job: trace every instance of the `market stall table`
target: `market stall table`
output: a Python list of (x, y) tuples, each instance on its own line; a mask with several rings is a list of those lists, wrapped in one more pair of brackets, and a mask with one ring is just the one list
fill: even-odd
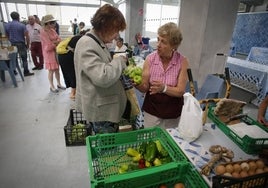
[[(213, 123), (208, 123), (204, 125), (204, 130), (201, 136), (196, 140), (190, 143), (182, 139), (177, 129), (167, 129), (167, 131), (178, 145), (183, 151), (188, 158), (193, 164), (197, 169), (199, 171), (201, 170), (202, 166), (204, 166), (211, 158), (211, 154), (209, 151), (209, 147), (213, 145), (220, 145), (225, 147), (233, 151), (234, 152), (234, 156), (233, 161), (238, 161), (258, 158), (258, 156), (256, 155), (251, 155), (247, 154), (241, 149), (231, 140)], [(212, 178), (215, 174), (212, 168), (211, 174), (207, 177), (203, 175), (202, 175), (205, 180), (209, 185), (211, 188), (212, 186)]]

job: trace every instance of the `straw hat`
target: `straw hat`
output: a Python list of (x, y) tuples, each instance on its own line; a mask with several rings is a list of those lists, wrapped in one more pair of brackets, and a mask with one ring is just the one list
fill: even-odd
[(43, 16), (42, 19), (42, 24), (48, 23), (49, 22), (56, 21), (56, 19), (50, 14)]

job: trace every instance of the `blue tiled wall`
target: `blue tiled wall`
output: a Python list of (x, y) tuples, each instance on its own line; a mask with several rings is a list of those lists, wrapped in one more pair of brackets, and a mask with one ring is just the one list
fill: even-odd
[(264, 47), (268, 48), (268, 12), (263, 12), (265, 13), (242, 13), (238, 14), (233, 34), (232, 41), (234, 45), (235, 49), (237, 53), (248, 54), (250, 51), (251, 47)]

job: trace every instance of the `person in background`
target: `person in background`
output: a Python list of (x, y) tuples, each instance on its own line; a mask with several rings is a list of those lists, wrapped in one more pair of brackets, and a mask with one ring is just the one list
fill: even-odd
[(158, 29), (157, 46), (157, 50), (148, 55), (144, 63), (142, 77), (142, 84), (134, 86), (140, 91), (146, 93), (142, 108), (144, 112), (144, 127), (159, 126), (163, 128), (169, 128), (178, 126), (183, 104), (183, 96), (188, 78), (187, 74), (188, 60), (183, 55), (179, 53), (178, 48), (182, 40), (182, 35), (180, 30), (175, 23), (170, 22), (165, 24)]
[(77, 28), (76, 29), (75, 35), (76, 34), (77, 35), (78, 34), (79, 35), (84, 29), (85, 31), (85, 23), (84, 22), (80, 22)]
[(55, 30), (58, 35), (60, 35), (60, 30), (59, 32), (60, 27), (59, 29), (59, 25), (56, 21), (55, 26)]
[(111, 42), (119, 35), (119, 31), (124, 31), (126, 28), (126, 22), (122, 13), (117, 8), (107, 4), (105, 4), (97, 10), (95, 14), (91, 20), (92, 28), (89, 33), (80, 38), (76, 46), (74, 57), (75, 70), (76, 76), (76, 95), (75, 99), (76, 103), (76, 109), (84, 114), (85, 118), (90, 122), (92, 122), (94, 131), (97, 134), (101, 133), (114, 132), (118, 132), (118, 124), (125, 110), (127, 100), (123, 85), (120, 79), (123, 71), (126, 66), (127, 59), (123, 56), (119, 56), (113, 59), (112, 58), (106, 44)]
[(78, 26), (77, 21), (76, 17), (75, 19), (74, 17), (74, 22), (71, 22), (72, 26), (72, 31), (74, 36), (76, 34), (76, 30)]
[(267, 127), (268, 127), (268, 94), (264, 99), (259, 106), (257, 118), (258, 122), (259, 122)]
[(38, 16), (39, 15), (33, 15), (35, 19), (35, 22), (40, 25), (42, 25), (40, 20)]
[(58, 54), (58, 58), (61, 68), (66, 87), (67, 88), (71, 87), (70, 99), (75, 99), (76, 89), (76, 81), (74, 65), (74, 53), (76, 45), (78, 41), (85, 33), (89, 31), (90, 30), (82, 30), (79, 35), (76, 35), (72, 37), (68, 44), (68, 52), (65, 54)]
[(123, 38), (119, 37), (120, 38), (116, 39), (116, 46), (114, 52), (126, 52), (127, 48), (128, 49), (126, 45), (124, 45), (124, 41)]
[[(5, 26), (3, 25), (7, 24), (2, 20), (0, 22), (0, 37), (6, 36), (5, 35)], [(2, 44), (2, 39), (1, 41), (1, 46)]]
[(31, 70), (39, 70), (43, 69), (43, 63), (44, 65), (43, 56), (41, 43), (40, 36), (40, 31), (42, 28), (42, 26), (37, 23), (36, 24), (35, 17), (33, 16), (29, 16), (28, 19), (28, 23), (26, 26), (27, 29), (29, 33), (30, 43), (31, 56), (34, 64), (36, 66)]
[[(55, 30), (56, 19), (51, 15), (49, 14), (50, 15), (43, 16), (42, 19), (43, 28), (40, 32), (40, 37), (42, 45), (42, 49), (44, 58), (45, 67), (48, 71), (48, 76), (50, 87), (50, 92), (55, 93), (59, 92), (58, 88), (59, 89), (65, 90), (66, 88), (61, 85), (60, 79), (59, 66), (58, 62), (56, 58), (56, 47), (59, 43), (61, 40)], [(53, 77), (54, 73), (57, 81), (57, 89), (54, 85), (53, 81)]]
[(12, 21), (13, 22), (10, 22), (5, 25), (5, 29), (6, 35), (8, 38), (12, 46), (16, 46), (18, 50), (18, 52), (22, 61), (24, 70), (24, 76), (31, 76), (35, 74), (29, 71), (28, 64), (27, 55), (28, 57), (27, 51), (29, 47), (30, 40), (29, 38), (29, 34), (24, 24), (20, 23), (20, 17), (19, 13), (15, 12), (11, 12), (10, 17), (11, 15)]

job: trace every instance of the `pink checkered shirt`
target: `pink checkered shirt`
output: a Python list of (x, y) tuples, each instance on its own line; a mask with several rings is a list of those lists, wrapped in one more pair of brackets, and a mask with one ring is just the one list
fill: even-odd
[(185, 58), (177, 51), (175, 51), (171, 60), (165, 72), (160, 58), (156, 50), (155, 52), (154, 52), (147, 56), (149, 57), (148, 58), (150, 67), (150, 82), (155, 81), (161, 81), (166, 84), (173, 87), (177, 85), (179, 73), (181, 68), (182, 60)]

